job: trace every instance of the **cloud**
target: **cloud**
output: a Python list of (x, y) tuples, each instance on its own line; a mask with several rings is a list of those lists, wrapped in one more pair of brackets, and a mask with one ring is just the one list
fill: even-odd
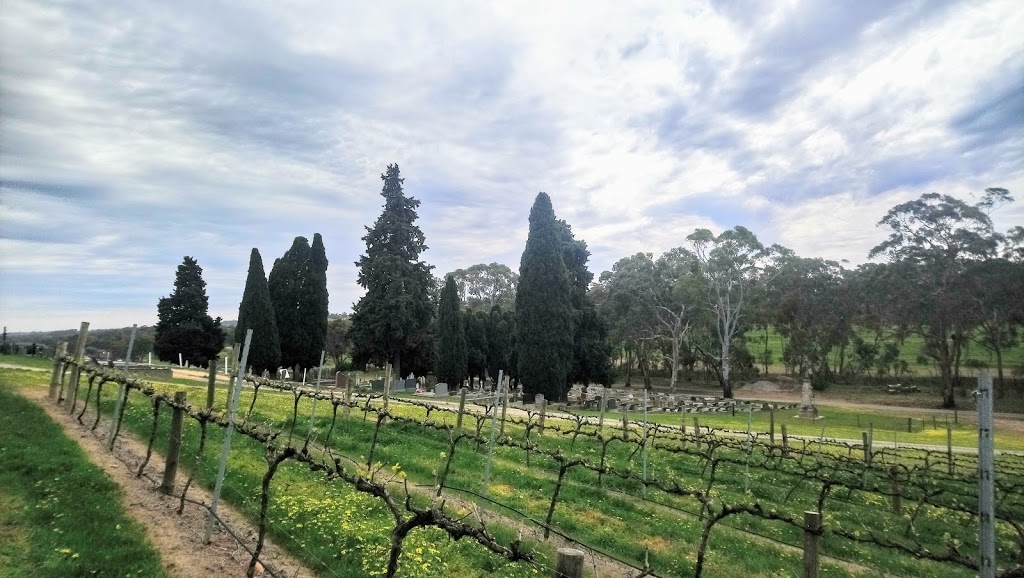
[[(714, 2), (591, 2), (484, 4), (449, 0), (424, 4), (307, 2), (300, 7), (263, 3), (184, 2), (168, 5), (125, 2), (42, 4), (14, 0), (0, 16), (0, 151), (0, 315), (15, 329), (74, 327), (86, 315), (113, 325), (155, 322), (155, 300), (168, 293), (182, 255), (195, 256), (204, 268), (213, 315), (235, 318), (251, 247), (259, 247), (268, 270), (297, 235), (324, 234), (332, 311), (346, 311), (360, 295), (354, 263), (364, 248), (361, 237), (381, 212), (380, 174), (390, 162), (400, 163), (407, 193), (421, 200), (420, 223), (430, 248), (423, 256), (439, 274), (479, 262), (518, 265), (526, 235), (528, 210), (539, 190), (551, 194), (556, 211), (590, 247), (595, 274), (635, 251), (661, 252), (681, 244), (695, 227), (720, 230), (743, 223), (767, 243), (789, 244), (801, 254), (859, 261), (885, 235), (873, 225), (891, 205), (933, 190), (962, 196), (997, 185), (1023, 196), (1020, 68), (1024, 65), (1024, 15), (1012, 0), (928, 3)], [(1024, 222), (1020, 201), (992, 214), (998, 226)]]

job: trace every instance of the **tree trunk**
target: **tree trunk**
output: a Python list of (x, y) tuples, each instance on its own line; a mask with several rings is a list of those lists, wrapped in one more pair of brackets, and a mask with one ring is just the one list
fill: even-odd
[(631, 377), (633, 362), (633, 357), (632, 344), (627, 341), (626, 350), (626, 364), (625, 387), (631, 387)]
[(672, 340), (672, 353), (671, 368), (670, 389), (670, 393), (674, 393), (677, 382), (679, 358), (679, 345), (680, 337), (676, 335), (673, 335)]
[(730, 376), (730, 344), (727, 339), (722, 341), (722, 356), (721, 360), (722, 370), (722, 374), (721, 378), (723, 390), (723, 397), (732, 399), (733, 395), (729, 374)]

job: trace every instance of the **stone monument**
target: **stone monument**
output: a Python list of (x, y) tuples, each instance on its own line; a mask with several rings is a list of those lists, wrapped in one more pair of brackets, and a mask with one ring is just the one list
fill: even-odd
[(810, 381), (804, 381), (803, 383), (801, 397), (801, 408), (798, 417), (800, 418), (815, 419), (819, 418), (818, 410), (814, 404), (814, 398)]

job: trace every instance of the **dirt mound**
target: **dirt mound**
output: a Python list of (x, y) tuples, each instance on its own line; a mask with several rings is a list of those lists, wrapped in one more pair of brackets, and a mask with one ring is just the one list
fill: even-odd
[(775, 392), (782, 391), (782, 388), (772, 382), (766, 380), (762, 380), (754, 383), (745, 385), (740, 388), (740, 391), (757, 392)]

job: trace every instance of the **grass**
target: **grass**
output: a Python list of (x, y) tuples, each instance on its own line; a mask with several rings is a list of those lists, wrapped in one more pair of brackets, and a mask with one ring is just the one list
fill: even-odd
[(16, 394), (9, 385), (0, 385), (0, 491), (0, 577), (141, 576), (165, 577), (159, 555), (145, 539), (143, 528), (126, 515), (120, 502), (121, 490), (100, 469), (92, 464), (75, 442), (64, 435), (61, 430), (38, 406)]
[(53, 366), (53, 362), (52, 358), (43, 357), (24, 354), (4, 354), (0, 356), (0, 364), (5, 364), (16, 365), (41, 369), (51, 370)]

